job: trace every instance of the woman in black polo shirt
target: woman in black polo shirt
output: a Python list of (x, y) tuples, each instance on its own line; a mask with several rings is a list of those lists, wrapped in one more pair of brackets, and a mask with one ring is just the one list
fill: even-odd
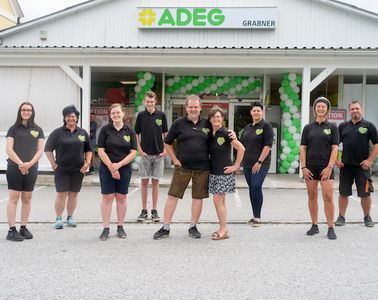
[[(227, 208), (225, 202), (226, 193), (235, 193), (235, 176), (234, 172), (238, 171), (244, 154), (244, 146), (236, 139), (232, 140), (229, 136), (227, 129), (223, 127), (225, 112), (220, 108), (216, 106), (211, 108), (208, 114), (208, 118), (212, 126), (212, 130), (209, 135), (210, 174), (209, 177), (209, 193), (214, 194), (213, 199), (219, 221), (219, 229), (213, 233), (212, 238), (214, 240), (219, 240), (226, 239), (229, 237), (227, 225)], [(234, 147), (237, 151), (237, 155), (235, 163), (232, 165), (231, 156), (231, 147)]]
[[(78, 118), (80, 114), (73, 105), (64, 108), (62, 112), (64, 125), (54, 130), (47, 139), (45, 147), (45, 152), (54, 172), (55, 185), (57, 194), (55, 204), (56, 217), (55, 226), (56, 229), (63, 229), (63, 224), (62, 215), (67, 204), (67, 226), (72, 227), (76, 227), (76, 223), (73, 218), (73, 216), (77, 203), (78, 194), (81, 188), (83, 178), (86, 171), (90, 165), (92, 154), (92, 149), (88, 133), (83, 129), (77, 126)], [(53, 152), (53, 151), (55, 151), (55, 158)]]
[(263, 104), (258, 101), (252, 101), (250, 112), (252, 119), (252, 123), (248, 124), (243, 130), (242, 134), (241, 141), (245, 148), (245, 152), (242, 164), (246, 180), (249, 187), (249, 192), (250, 200), (253, 212), (253, 218), (247, 222), (254, 227), (258, 227), (261, 226), (261, 211), (263, 203), (263, 199), (262, 186), (270, 166), (271, 154), (271, 149), (273, 142), (273, 131), (272, 126), (263, 120)]
[(98, 137), (98, 154), (101, 160), (100, 168), (99, 172), (101, 188), (102, 198), (101, 210), (104, 228), (100, 238), (102, 240), (107, 240), (109, 236), (109, 227), (113, 200), (116, 199), (117, 211), (117, 236), (120, 238), (126, 238), (126, 234), (123, 227), (127, 206), (126, 200), (131, 176), (130, 164), (136, 156), (137, 145), (135, 131), (123, 122), (124, 113), (121, 104), (116, 103), (110, 106), (109, 111), (110, 123), (102, 127)]
[(311, 236), (319, 233), (318, 224), (318, 184), (319, 180), (322, 190), (322, 196), (324, 203), (324, 209), (328, 226), (328, 231), (327, 235), (329, 239), (335, 239), (337, 238), (333, 228), (334, 211), (333, 196), (334, 173), (333, 169), (337, 156), (339, 140), (339, 133), (336, 125), (327, 121), (327, 115), (330, 110), (330, 103), (328, 99), (324, 97), (318, 97), (315, 101), (313, 106), (315, 121), (305, 126), (302, 133), (300, 151), (300, 155), (301, 167), (306, 184), (308, 193), (308, 204), (312, 222), (311, 228), (307, 231), (307, 235)]
[[(37, 177), (38, 166), (38, 162), (43, 152), (43, 146), (44, 134), (42, 129), (34, 123), (35, 112), (32, 104), (28, 102), (23, 102), (19, 107), (16, 121), (12, 127), (10, 127), (7, 133), (6, 148), (7, 155), (9, 156), (6, 175), (8, 184), (9, 195), (9, 199), (7, 207), (7, 215), (9, 226), (10, 227), (6, 239), (12, 241), (21, 241), (24, 239), (32, 239), (33, 235), (26, 227), (28, 220), (31, 206), (32, 192), (34, 188)], [(16, 229), (15, 224), (17, 204), (20, 197), (22, 202), (21, 217), (21, 225), (19, 233)]]

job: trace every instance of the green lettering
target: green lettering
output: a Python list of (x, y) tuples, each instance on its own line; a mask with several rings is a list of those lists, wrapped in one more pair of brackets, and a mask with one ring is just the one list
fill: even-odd
[(187, 25), (191, 22), (192, 18), (192, 14), (191, 13), (188, 9), (184, 8), (178, 8), (176, 12), (176, 22), (177, 26), (183, 26)]
[(196, 26), (206, 26), (206, 21), (203, 20), (206, 20), (206, 9), (204, 8), (194, 8), (193, 11), (193, 25)]
[(159, 20), (158, 25), (161, 26), (167, 24), (173, 26), (175, 25), (175, 22), (173, 18), (169, 9), (165, 9), (160, 19)]
[(216, 26), (220, 26), (224, 21), (226, 16), (222, 15), (222, 10), (217, 8), (210, 10), (210, 11), (208, 15), (208, 21), (211, 25)]

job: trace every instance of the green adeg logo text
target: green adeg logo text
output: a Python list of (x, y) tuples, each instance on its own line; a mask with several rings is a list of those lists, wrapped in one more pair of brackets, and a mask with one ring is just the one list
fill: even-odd
[(185, 26), (191, 24), (194, 26), (207, 26), (205, 25), (220, 26), (224, 21), (226, 17), (222, 14), (222, 10), (218, 8), (211, 9), (209, 10), (205, 8), (194, 8), (190, 9), (186, 8), (176, 8), (176, 16), (173, 16), (170, 10), (167, 7), (162, 14), (158, 22), (159, 26), (169, 25), (174, 26)]

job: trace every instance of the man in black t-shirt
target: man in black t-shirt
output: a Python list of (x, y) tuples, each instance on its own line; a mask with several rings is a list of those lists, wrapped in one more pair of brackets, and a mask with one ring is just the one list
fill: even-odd
[(166, 153), (164, 150), (164, 144), (163, 137), (165, 137), (168, 130), (166, 117), (165, 113), (157, 110), (155, 106), (157, 101), (155, 92), (150, 91), (145, 94), (144, 103), (146, 109), (138, 114), (135, 126), (135, 130), (137, 139), (138, 150), (140, 154), (139, 172), (139, 176), (141, 179), (141, 187), (142, 209), (141, 214), (138, 216), (137, 221), (142, 222), (148, 219), (147, 206), (148, 187), (149, 179), (151, 177), (152, 187), (152, 201), (151, 220), (158, 223), (160, 220), (157, 210), (157, 204), (159, 192), (159, 180), (163, 177), (164, 165), (164, 160)]
[[(177, 205), (178, 199), (182, 199), (190, 180), (192, 180), (192, 212), (191, 223), (189, 229), (189, 235), (194, 238), (200, 238), (201, 234), (196, 227), (198, 221), (202, 210), (202, 199), (208, 197), (209, 158), (208, 145), (208, 140), (210, 129), (210, 123), (205, 119), (200, 116), (201, 106), (201, 102), (198, 96), (192, 95), (187, 98), (185, 106), (187, 115), (176, 120), (172, 125), (165, 139), (165, 148), (172, 161), (175, 166), (175, 169), (165, 206), (164, 215), (164, 226), (154, 234), (153, 239), (160, 239), (169, 236), (171, 220)], [(176, 152), (174, 151), (173, 146), (174, 141), (176, 141)]]
[[(339, 202), (339, 216), (334, 225), (341, 226), (345, 225), (345, 215), (348, 203), (348, 196), (352, 195), (352, 186), (354, 181), (356, 185), (358, 197), (361, 197), (361, 205), (363, 210), (365, 227), (373, 227), (374, 223), (370, 216), (372, 201), (370, 194), (373, 190), (371, 175), (371, 165), (378, 153), (378, 139), (377, 130), (374, 124), (363, 119), (362, 114), (362, 107), (359, 101), (352, 101), (348, 106), (351, 119), (339, 125), (340, 142), (343, 144), (343, 149), (341, 161), (337, 159), (336, 164), (340, 169)], [(374, 145), (370, 153), (370, 142)]]

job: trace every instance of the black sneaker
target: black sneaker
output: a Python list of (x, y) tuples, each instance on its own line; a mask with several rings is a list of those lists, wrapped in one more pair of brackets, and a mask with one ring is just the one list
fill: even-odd
[(160, 218), (158, 214), (157, 210), (151, 210), (151, 218), (153, 222), (159, 222), (160, 220)]
[(19, 242), (24, 240), (24, 237), (15, 229), (13, 230), (9, 230), (6, 238), (8, 240), (16, 242)]
[(198, 231), (196, 226), (191, 227), (188, 231), (190, 236), (197, 239), (200, 238), (201, 238), (201, 233)]
[(23, 237), (25, 239), (33, 239), (33, 234), (25, 227), (20, 227), (20, 231), (19, 232)]
[(103, 231), (100, 236), (100, 240), (105, 241), (109, 238), (109, 228), (104, 228)]
[(253, 224), (255, 220), (256, 219), (252, 218), (247, 222), (247, 224), (252, 225), (253, 225)]
[(374, 223), (369, 215), (368, 215), (364, 217), (364, 222), (366, 227), (374, 227), (375, 224)]
[(147, 220), (148, 216), (147, 210), (146, 209), (142, 209), (141, 214), (137, 217), (137, 221), (139, 222), (143, 222)]
[(164, 226), (163, 226), (153, 235), (153, 239), (157, 240), (168, 237), (169, 236), (170, 230), (168, 230), (164, 229)]
[(328, 239), (334, 240), (338, 238), (337, 237), (333, 228), (334, 227), (330, 227), (329, 226), (327, 235)]
[(313, 223), (310, 229), (310, 230), (307, 231), (307, 235), (312, 236), (319, 233), (319, 230), (318, 225), (314, 224)]
[(126, 232), (125, 232), (123, 227), (122, 226), (118, 226), (117, 229), (117, 236), (120, 238), (125, 239), (127, 236)]
[(344, 217), (340, 215), (339, 215), (335, 223), (333, 224), (336, 226), (344, 226), (345, 224), (345, 217)]

